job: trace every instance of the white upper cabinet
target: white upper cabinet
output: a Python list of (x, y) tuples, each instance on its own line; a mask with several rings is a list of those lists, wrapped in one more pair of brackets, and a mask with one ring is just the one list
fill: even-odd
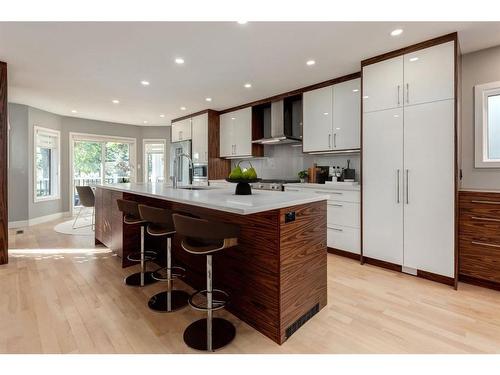
[(239, 110), (223, 114), (220, 117), (220, 157), (231, 157), (248, 156), (252, 155), (252, 108), (250, 107)]
[(404, 55), (404, 106), (409, 105), (418, 104), (454, 98), (454, 42), (449, 42)]
[(198, 163), (208, 163), (208, 113), (207, 113), (192, 117), (192, 156), (193, 162)]
[(403, 91), (404, 81), (403, 77), (404, 57), (400, 56), (398, 57), (383, 61), (363, 67), (363, 112), (369, 112), (400, 107), (403, 105)]
[(173, 122), (172, 121), (171, 128), (171, 142), (176, 142), (180, 141), (191, 140), (192, 135), (191, 132), (191, 118), (190, 118), (179, 121)]
[(339, 150), (356, 149), (360, 148), (360, 79), (354, 79), (334, 85), (333, 88), (333, 135), (332, 146), (333, 150)]
[(333, 91), (332, 86), (325, 87), (303, 93), (303, 152), (322, 151), (326, 151), (331, 150), (333, 143), (333, 137), (332, 130), (333, 118), (332, 114), (333, 106)]

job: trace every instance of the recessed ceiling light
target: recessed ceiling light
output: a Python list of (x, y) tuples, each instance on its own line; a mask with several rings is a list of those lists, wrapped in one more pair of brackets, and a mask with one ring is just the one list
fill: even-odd
[(393, 116), (394, 118), (398, 118), (400, 116), (398, 114), (394, 114)]
[(149, 122), (146, 120), (144, 120), (143, 123), (146, 124)]
[(180, 106), (180, 110), (184, 111), (185, 109), (186, 111), (186, 107), (182, 106), (181, 108)]
[(235, 117), (231, 117), (231, 120), (235, 120)]
[(117, 99), (113, 99), (112, 102), (114, 104), (118, 104), (121, 102)]
[(252, 87), (251, 83), (245, 83), (244, 86), (246, 88), (251, 88)]
[(309, 66), (315, 65), (316, 61), (315, 63), (315, 60), (309, 60), (305, 63)]
[(164, 114), (160, 114), (159, 116), (160, 118), (164, 118), (166, 116)]
[(410, 62), (414, 62), (418, 60), (420, 58), (416, 57), (413, 57), (409, 59)]
[(175, 58), (175, 63), (181, 65), (179, 64), (184, 64), (184, 62), (185, 62), (183, 58)]
[(400, 28), (396, 29), (392, 31), (391, 31), (390, 35), (394, 37), (394, 36), (398, 36), (402, 34), (403, 33), (403, 29), (398, 29)]
[(340, 130), (341, 128), (340, 127), (336, 127), (336, 130)]
[(150, 82), (146, 80), (142, 80), (141, 83), (143, 86), (149, 86), (150, 84)]
[(329, 114), (328, 112), (325, 112), (323, 113), (325, 116)]
[(212, 98), (208, 97), (204, 99), (208, 102), (211, 102), (212, 100)]
[(75, 110), (71, 110), (71, 113), (77, 113), (77, 111)]
[(352, 92), (359, 92), (359, 89), (353, 89)]
[(362, 99), (367, 99), (370, 97), (366, 95), (362, 97), (364, 98)]
[(247, 21), (237, 21), (237, 23), (243, 25), (249, 22)]

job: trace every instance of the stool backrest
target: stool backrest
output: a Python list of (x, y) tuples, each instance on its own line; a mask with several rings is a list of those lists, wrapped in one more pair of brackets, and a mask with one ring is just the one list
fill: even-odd
[(119, 210), (125, 214), (131, 216), (135, 218), (140, 219), (140, 215), (137, 202), (128, 200), (121, 199), (117, 199), (117, 202)]
[(140, 204), (138, 206), (141, 219), (150, 223), (157, 224), (169, 227), (174, 228), (172, 217), (172, 211), (168, 209), (152, 207), (147, 205)]
[(178, 214), (172, 214), (173, 220), (177, 234), (190, 238), (206, 240), (217, 240), (221, 241), (225, 239), (238, 238), (240, 231), (239, 226), (232, 224), (219, 222), (215, 222), (204, 219), (190, 217)]
[(78, 192), (80, 202), (82, 206), (87, 207), (94, 207), (95, 203), (95, 196), (93, 191), (91, 187), (89, 186), (76, 186), (77, 194)]

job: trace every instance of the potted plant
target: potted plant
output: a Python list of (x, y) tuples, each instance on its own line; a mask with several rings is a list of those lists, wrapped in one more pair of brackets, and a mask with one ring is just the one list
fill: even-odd
[(300, 180), (301, 183), (305, 183), (306, 178), (308, 177), (308, 173), (307, 170), (303, 170), (299, 172), (298, 171), (298, 176)]

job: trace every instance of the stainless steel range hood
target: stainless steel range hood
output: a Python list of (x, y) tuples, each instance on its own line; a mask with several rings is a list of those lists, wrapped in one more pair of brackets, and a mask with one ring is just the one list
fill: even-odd
[(289, 100), (286, 102), (283, 100), (272, 102), (270, 110), (270, 121), (264, 121), (264, 138), (252, 141), (253, 143), (264, 144), (274, 144), (295, 143), (302, 142), (302, 99), (298, 100)]

